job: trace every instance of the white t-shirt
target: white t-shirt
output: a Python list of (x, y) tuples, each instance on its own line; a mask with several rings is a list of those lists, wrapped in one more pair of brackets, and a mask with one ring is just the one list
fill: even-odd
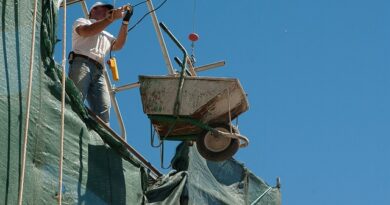
[(110, 50), (110, 48), (115, 38), (113, 35), (108, 32), (104, 31), (100, 33), (93, 36), (84, 37), (79, 35), (76, 31), (76, 27), (83, 25), (89, 25), (97, 21), (93, 19), (78, 18), (73, 25), (72, 38), (72, 48), (75, 53), (87, 56), (99, 62), (104, 66), (104, 59), (106, 55)]

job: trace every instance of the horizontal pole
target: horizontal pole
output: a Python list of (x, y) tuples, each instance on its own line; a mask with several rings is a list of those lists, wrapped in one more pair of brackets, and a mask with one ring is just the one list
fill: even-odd
[(221, 61), (217, 62), (201, 66), (197, 67), (196, 67), (193, 69), (197, 72), (213, 69), (219, 67), (221, 67), (225, 65), (225, 61)]
[[(70, 5), (72, 4), (79, 3), (80, 1), (82, 9), (85, 16), (87, 19), (89, 16), (89, 12), (87, 8), (87, 6), (85, 0), (67, 0), (66, 3), (67, 1), (66, 5)], [(60, 4), (60, 7), (63, 7), (64, 6), (63, 3), (64, 2), (63, 0)]]
[(134, 83), (133, 83), (118, 87), (111, 89), (115, 92), (123, 91), (125, 90), (129, 90), (131, 89), (140, 87), (140, 83), (138, 82)]

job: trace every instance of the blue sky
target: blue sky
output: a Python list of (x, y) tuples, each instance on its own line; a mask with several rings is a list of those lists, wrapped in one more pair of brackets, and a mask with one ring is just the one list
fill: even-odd
[[(194, 0), (169, 0), (158, 12), (159, 21), (164, 21), (189, 52), (190, 43), (187, 37), (194, 27), (200, 38), (194, 47), (198, 66), (226, 59), (226, 66), (198, 74), (203, 76), (234, 77), (239, 78), (249, 98), (250, 110), (239, 117), (240, 132), (249, 137), (251, 141), (249, 147), (239, 150), (235, 157), (260, 177), (274, 187), (276, 176), (281, 177), (283, 204), (300, 205), (374, 205), (390, 204), (390, 168), (388, 160), (390, 155), (390, 70), (390, 2), (383, 0), (364, 1), (360, 0), (329, 0), (325, 1), (297, 0), (245, 0), (239, 1), (217, 0), (196, 0), (196, 8), (194, 13)], [(118, 86), (138, 81), (138, 75), (166, 75), (167, 71), (150, 18), (149, 16), (129, 34), (125, 49), (115, 53), (120, 71), (120, 81), (114, 84)], [(116, 94), (127, 127), (128, 141), (154, 165), (159, 168), (159, 150), (150, 146), (149, 120), (142, 110), (139, 90), (135, 89)], [(70, 50), (71, 23), (82, 13), (79, 5), (68, 6), (68, 50)], [(164, 35), (171, 57), (181, 55), (169, 39)], [(167, 142), (165, 161), (170, 161), (176, 142)], [(135, 8), (133, 23), (146, 12), (146, 4)], [(108, 30), (117, 35), (119, 23), (110, 26)], [(119, 132), (115, 117), (112, 111), (112, 127)], [(116, 0), (117, 7), (129, 2)], [(56, 60), (60, 59), (61, 51), (57, 47)], [(88, 6), (92, 5), (95, 1), (87, 0)], [(154, 1), (156, 7), (161, 1)], [(59, 29), (59, 39), (63, 35)]]

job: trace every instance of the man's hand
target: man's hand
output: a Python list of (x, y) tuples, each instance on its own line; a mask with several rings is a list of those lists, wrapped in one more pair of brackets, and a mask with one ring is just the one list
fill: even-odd
[(125, 11), (126, 9), (126, 13), (123, 18), (123, 24), (128, 24), (128, 23), (130, 19), (133, 14), (133, 7), (130, 5), (126, 5), (127, 6), (124, 6)]
[(123, 15), (124, 8), (123, 10), (124, 7), (118, 7), (120, 8), (109, 10), (111, 11), (108, 11), (106, 19), (107, 19), (112, 22), (115, 20), (122, 18), (123, 18), (124, 13)]
[(123, 6), (123, 11), (128, 11), (132, 12), (133, 10), (133, 6), (129, 4)]

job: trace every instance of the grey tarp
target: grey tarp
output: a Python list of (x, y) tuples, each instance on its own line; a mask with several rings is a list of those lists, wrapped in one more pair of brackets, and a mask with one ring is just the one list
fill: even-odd
[[(179, 148), (178, 157), (191, 159), (175, 165), (179, 170), (162, 177), (155, 183), (148, 186), (148, 175), (137, 159), (130, 154), (126, 147), (88, 115), (79, 93), (71, 81), (67, 80), (66, 85), (65, 135), (64, 148), (63, 187), (63, 204), (181, 204), (245, 204), (255, 200), (268, 186), (234, 160), (218, 163), (207, 162), (199, 156), (194, 148), (189, 148), (189, 156)], [(39, 0), (37, 17), (31, 106), (29, 123), (25, 180), (23, 204), (57, 204), (57, 199), (60, 147), (61, 84), (60, 79), (62, 74), (52, 57), (57, 36), (55, 32), (57, 5), (55, 0)], [(21, 165), (22, 147), (26, 113), (26, 97), (28, 86), (33, 10), (33, 0), (1, 0), (0, 5), (1, 30), (0, 41), (0, 198), (0, 204), (17, 204)], [(271, 189), (258, 204), (280, 204), (279, 190)]]
[[(180, 199), (183, 205), (187, 203), (191, 205), (204, 204), (222, 205), (225, 204), (231, 205), (246, 204), (269, 205), (281, 205), (281, 194), (278, 188), (271, 187), (252, 173), (242, 164), (233, 159), (231, 159), (221, 162), (214, 162), (206, 160), (198, 153), (195, 145), (188, 147), (185, 143), (181, 143), (178, 147), (174, 158), (172, 162), (173, 167), (177, 169), (177, 173), (172, 173), (165, 177), (170, 177), (171, 181), (166, 179), (161, 182), (162, 186), (158, 188), (150, 187), (146, 194), (148, 200), (152, 201), (156, 201), (157, 197), (161, 199), (160, 203), (155, 204), (168, 204), (169, 199), (177, 196), (170, 193), (168, 194), (161, 191), (161, 187), (167, 189), (181, 188), (184, 190), (176, 190), (182, 192)], [(154, 195), (157, 189), (161, 195)], [(180, 186), (185, 182), (185, 186)], [(177, 200), (175, 204), (179, 204)], [(175, 183), (171, 182), (178, 181)]]

